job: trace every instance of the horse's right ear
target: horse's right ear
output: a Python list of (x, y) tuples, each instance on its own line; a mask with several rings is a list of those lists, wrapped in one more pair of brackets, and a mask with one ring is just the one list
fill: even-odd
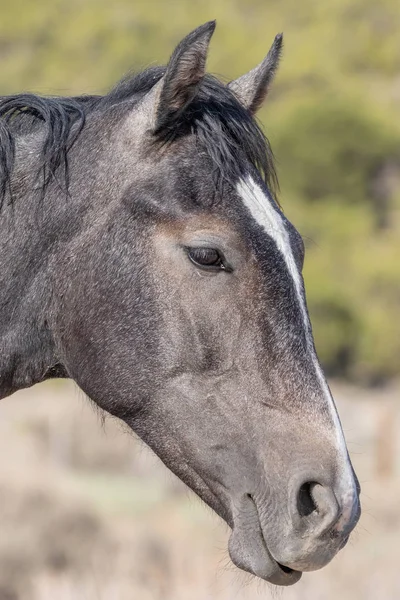
[(186, 36), (177, 46), (170, 59), (165, 74), (155, 87), (154, 133), (160, 132), (164, 128), (168, 126), (176, 120), (195, 97), (200, 83), (205, 73), (206, 60), (209, 44), (216, 25), (216, 21), (210, 21), (199, 27)]

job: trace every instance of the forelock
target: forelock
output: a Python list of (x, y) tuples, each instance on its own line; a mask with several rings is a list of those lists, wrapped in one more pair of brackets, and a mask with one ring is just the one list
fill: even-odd
[(207, 153), (215, 167), (213, 172), (217, 186), (226, 181), (234, 185), (248, 173), (249, 165), (258, 171), (268, 187), (271, 193), (275, 197), (278, 190), (278, 184), (272, 151), (269, 142), (258, 123), (248, 110), (244, 108), (230, 89), (212, 75), (206, 75), (195, 98), (179, 117), (157, 134), (157, 140), (164, 144), (171, 144), (176, 140), (190, 134), (194, 135), (201, 149)]

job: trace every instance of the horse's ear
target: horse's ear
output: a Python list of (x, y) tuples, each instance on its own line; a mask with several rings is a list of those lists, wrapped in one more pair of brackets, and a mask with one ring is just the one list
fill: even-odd
[(205, 73), (206, 60), (210, 40), (215, 29), (216, 21), (210, 21), (199, 27), (190, 33), (178, 44), (171, 57), (164, 76), (157, 85), (155, 112), (154, 132), (156, 133), (172, 123), (179, 116), (195, 97), (200, 83)]
[(235, 94), (241, 103), (254, 115), (262, 104), (266, 97), (278, 66), (283, 44), (283, 35), (278, 33), (265, 59), (256, 67), (246, 74), (229, 83), (228, 86)]

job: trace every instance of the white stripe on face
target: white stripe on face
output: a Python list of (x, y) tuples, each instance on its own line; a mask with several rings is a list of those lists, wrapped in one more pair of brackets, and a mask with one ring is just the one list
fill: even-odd
[(301, 313), (309, 352), (316, 371), (316, 374), (329, 407), (337, 437), (338, 448), (344, 453), (347, 461), (347, 450), (340, 422), (333, 399), (315, 353), (313, 343), (310, 323), (306, 307), (301, 276), (295, 261), (288, 232), (283, 219), (261, 187), (255, 183), (252, 177), (248, 176), (245, 180), (240, 180), (237, 186), (237, 191), (252, 216), (265, 231), (269, 237), (273, 239), (286, 264), (289, 274), (292, 279)]

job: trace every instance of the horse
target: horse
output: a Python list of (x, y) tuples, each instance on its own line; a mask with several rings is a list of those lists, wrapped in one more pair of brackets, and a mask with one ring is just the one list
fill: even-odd
[(71, 97), (43, 97), (24, 93), (0, 98), (0, 309), (0, 398), (49, 378), (71, 377), (95, 405), (125, 422), (185, 484), (230, 526), (229, 553), (234, 565), (271, 583), (284, 586), (296, 583), (303, 573), (324, 567), (346, 543), (360, 516), (359, 484), (352, 466), (333, 399), (316, 354), (306, 302), (302, 271), (304, 252), (302, 237), (284, 215), (278, 197), (273, 152), (255, 116), (270, 89), (281, 55), (283, 35), (277, 35), (264, 61), (246, 74), (226, 84), (206, 72), (207, 53), (215, 25), (214, 20), (195, 29), (177, 45), (166, 67), (152, 67), (121, 80), (108, 94)]

